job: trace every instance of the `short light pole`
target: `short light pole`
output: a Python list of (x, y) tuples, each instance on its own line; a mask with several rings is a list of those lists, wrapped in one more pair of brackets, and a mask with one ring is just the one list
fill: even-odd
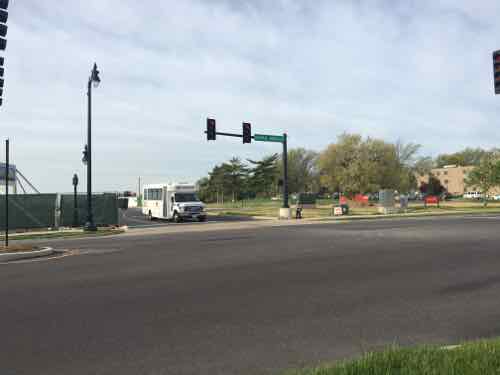
[(74, 205), (73, 222), (73, 226), (78, 228), (79, 224), (78, 206), (77, 197), (77, 188), (79, 180), (77, 174), (74, 174), (72, 181), (72, 182), (74, 189)]
[(92, 87), (93, 85), (96, 89), (99, 85), (100, 81), (99, 74), (96, 63), (95, 62), (92, 70), (91, 74), (88, 80), (88, 89), (87, 93), (88, 99), (88, 120), (87, 139), (86, 152), (87, 174), (87, 220), (84, 227), (85, 231), (96, 231), (97, 228), (94, 222), (92, 207), (92, 164), (91, 141), (91, 101)]

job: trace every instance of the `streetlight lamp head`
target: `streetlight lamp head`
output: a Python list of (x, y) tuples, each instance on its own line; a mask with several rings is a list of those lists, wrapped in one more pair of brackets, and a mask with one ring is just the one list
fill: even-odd
[(99, 75), (99, 71), (97, 68), (97, 66), (95, 62), (94, 64), (91, 75), (91, 80), (93, 84), (94, 88), (97, 88), (99, 85), (101, 81)]
[(83, 154), (82, 161), (84, 165), (87, 165), (88, 159), (88, 147), (86, 144), (82, 153)]

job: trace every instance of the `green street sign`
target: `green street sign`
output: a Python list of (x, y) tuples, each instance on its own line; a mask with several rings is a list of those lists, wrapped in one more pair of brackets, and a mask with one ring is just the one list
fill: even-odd
[(278, 142), (283, 143), (284, 141), (284, 136), (276, 135), (270, 135), (258, 134), (254, 134), (254, 139), (255, 141), (270, 142)]

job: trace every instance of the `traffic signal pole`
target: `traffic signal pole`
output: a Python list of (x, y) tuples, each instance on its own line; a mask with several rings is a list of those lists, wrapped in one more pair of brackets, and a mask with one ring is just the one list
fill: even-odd
[(288, 184), (288, 170), (287, 149), (287, 135), (285, 132), (283, 135), (283, 172), (283, 208), (289, 209)]
[(287, 134), (283, 132), (283, 135), (271, 135), (259, 134), (251, 135), (251, 124), (244, 122), (243, 125), (243, 134), (220, 132), (216, 132), (216, 123), (215, 119), (207, 118), (207, 130), (203, 133), (207, 134), (207, 140), (209, 141), (216, 140), (216, 135), (243, 138), (243, 143), (251, 143), (252, 139), (263, 142), (273, 142), (282, 143), (283, 149), (283, 204), (280, 210), (280, 218), (284, 218), (289, 219), (290, 217), (289, 196), (288, 189), (288, 166), (287, 143)]

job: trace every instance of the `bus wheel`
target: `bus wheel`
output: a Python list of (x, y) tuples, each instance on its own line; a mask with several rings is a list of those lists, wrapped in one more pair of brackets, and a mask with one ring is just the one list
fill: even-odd
[(182, 221), (182, 220), (178, 213), (176, 212), (174, 212), (173, 217), (174, 222), (179, 223)]
[(152, 221), (152, 214), (150, 210), (149, 210), (147, 218), (149, 221)]

